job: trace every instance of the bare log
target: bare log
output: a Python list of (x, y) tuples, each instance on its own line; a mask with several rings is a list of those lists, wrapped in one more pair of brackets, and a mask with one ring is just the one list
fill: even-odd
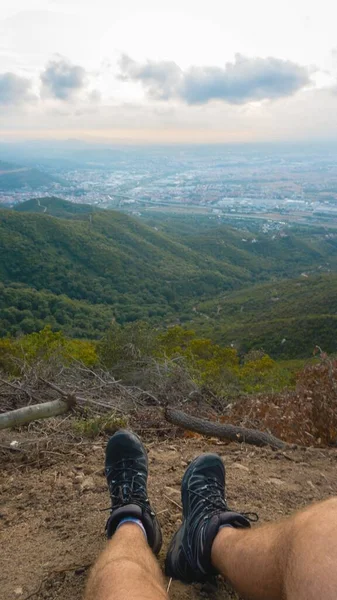
[(17, 427), (35, 420), (43, 419), (63, 414), (69, 411), (73, 402), (61, 400), (55, 400), (40, 404), (28, 406), (0, 414), (0, 430), (8, 428)]
[(165, 417), (169, 422), (182, 428), (208, 436), (216, 437), (240, 443), (245, 443), (257, 446), (269, 446), (274, 449), (283, 449), (289, 446), (288, 444), (268, 433), (257, 430), (240, 427), (229, 424), (220, 424), (189, 415), (179, 410), (167, 407), (165, 411)]

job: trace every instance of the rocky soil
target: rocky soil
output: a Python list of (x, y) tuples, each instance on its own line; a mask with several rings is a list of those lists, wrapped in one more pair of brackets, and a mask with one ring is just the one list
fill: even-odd
[[(13, 438), (14, 433), (6, 432), (0, 440), (1, 473), (0, 478), (0, 528), (1, 532), (0, 575), (0, 597), (4, 600), (70, 600), (81, 600), (89, 568), (105, 545), (104, 528), (108, 513), (109, 499), (103, 470), (105, 439), (99, 438), (95, 440), (50, 447), (40, 455), (5, 450)], [(237, 510), (258, 512), (261, 523), (279, 519), (308, 504), (337, 494), (337, 450), (297, 449), (285, 452), (221, 443), (214, 439), (198, 438), (173, 438), (161, 440), (155, 436), (145, 441), (149, 456), (150, 474), (149, 483), (150, 495), (162, 526), (165, 543), (160, 556), (162, 565), (169, 539), (180, 523), (180, 482), (186, 466), (198, 454), (207, 451), (215, 451), (223, 457), (227, 471), (227, 494), (229, 505)], [(236, 597), (221, 580), (217, 586), (189, 586), (173, 581), (169, 591), (171, 600), (208, 598), (225, 600)], [(30, 433), (14, 434), (20, 444)], [(29, 437), (33, 438), (38, 434), (33, 432)]]

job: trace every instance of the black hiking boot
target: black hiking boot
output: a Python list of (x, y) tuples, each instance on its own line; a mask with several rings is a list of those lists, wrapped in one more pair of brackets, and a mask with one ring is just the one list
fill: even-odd
[(146, 450), (137, 436), (126, 430), (119, 430), (110, 438), (106, 449), (105, 472), (112, 502), (111, 513), (106, 525), (107, 538), (111, 538), (121, 520), (127, 517), (131, 517), (141, 520), (146, 532), (149, 545), (156, 554), (160, 551), (162, 540), (160, 527), (155, 514), (151, 507), (147, 494), (148, 463)]
[(183, 522), (173, 538), (168, 551), (165, 564), (166, 575), (187, 583), (206, 581), (218, 574), (211, 564), (211, 551), (213, 542), (219, 530), (222, 525), (230, 525), (236, 528), (246, 528), (251, 526), (247, 515), (230, 511), (227, 505), (225, 497), (225, 467), (219, 456), (215, 454), (205, 454), (195, 459), (188, 467), (182, 481)]

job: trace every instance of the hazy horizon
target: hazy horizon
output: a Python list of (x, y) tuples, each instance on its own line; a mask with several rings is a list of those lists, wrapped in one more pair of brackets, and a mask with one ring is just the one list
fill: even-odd
[(305, 139), (279, 140), (263, 140), (216, 142), (203, 141), (199, 142), (177, 141), (172, 138), (172, 141), (136, 140), (121, 139), (110, 140), (88, 136), (85, 140), (80, 137), (68, 137), (49, 137), (13, 138), (9, 140), (5, 138), (0, 137), (0, 149), (25, 147), (34, 146), (43, 148), (72, 147), (80, 149), (94, 147), (106, 149), (112, 149), (121, 147), (132, 148), (169, 148), (204, 149), (209, 148), (239, 149), (274, 150), (279, 151), (283, 150), (302, 149), (309, 153), (312, 151), (323, 152), (331, 150), (337, 152), (337, 138), (331, 139), (317, 139), (309, 140)]
[(337, 138), (337, 45), (335, 31), (337, 8), (329, 1), (300, 0), (271, 3), (266, 0), (241, 0), (227, 8), (220, 0), (211, 0), (206, 4), (189, 0), (173, 0), (159, 5), (153, 0), (144, 0), (141, 6), (134, 0), (109, 5), (103, 0), (97, 0), (94, 5), (88, 0), (2, 0), (0, 11), (0, 140), (75, 138), (113, 143), (240, 143), (245, 142), (333, 140)]

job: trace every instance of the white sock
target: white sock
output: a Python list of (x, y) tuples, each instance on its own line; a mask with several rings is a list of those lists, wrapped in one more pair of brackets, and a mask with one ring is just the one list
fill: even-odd
[(146, 531), (143, 524), (141, 520), (133, 517), (126, 517), (122, 519), (117, 526), (116, 531), (124, 524), (127, 523), (134, 523), (140, 527), (143, 532), (146, 539), (147, 541), (147, 536)]

